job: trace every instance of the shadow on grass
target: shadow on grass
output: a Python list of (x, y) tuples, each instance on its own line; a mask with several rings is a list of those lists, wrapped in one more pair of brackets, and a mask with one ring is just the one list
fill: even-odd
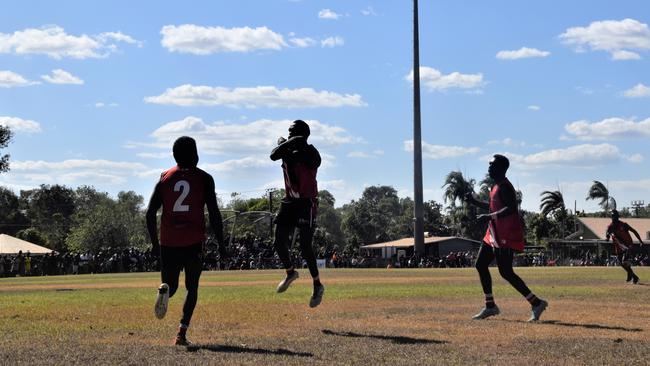
[(226, 353), (244, 353), (268, 355), (296, 356), (297, 357), (313, 357), (313, 353), (301, 352), (296, 352), (284, 349), (275, 349), (253, 348), (242, 346), (212, 344), (211, 344), (196, 344), (185, 347), (188, 352), (196, 352), (200, 350), (205, 350), (213, 352)]
[[(562, 326), (567, 327), (573, 327), (590, 329), (609, 330), (616, 330), (630, 332), (641, 332), (644, 330), (641, 328), (631, 328), (619, 326), (614, 326), (604, 325), (589, 323), (582, 324), (578, 323), (572, 323), (564, 322), (556, 320), (543, 320), (538, 322), (540, 324), (545, 324)], [(505, 322), (528, 323), (528, 321), (517, 320), (497, 319)]]
[(322, 334), (355, 338), (369, 338), (374, 339), (387, 340), (392, 342), (396, 344), (444, 344), (449, 343), (446, 341), (435, 340), (425, 339), (421, 339), (403, 336), (392, 336), (372, 334), (365, 334), (350, 332), (341, 332), (330, 330), (325, 329), (321, 330)]

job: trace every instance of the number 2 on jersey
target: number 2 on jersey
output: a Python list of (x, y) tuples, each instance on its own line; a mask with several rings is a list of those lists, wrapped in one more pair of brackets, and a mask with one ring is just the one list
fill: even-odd
[(174, 186), (174, 192), (181, 192), (178, 198), (175, 202), (173, 208), (173, 212), (189, 212), (189, 206), (182, 203), (188, 195), (190, 191), (190, 187), (189, 183), (185, 180), (181, 180), (176, 182)]

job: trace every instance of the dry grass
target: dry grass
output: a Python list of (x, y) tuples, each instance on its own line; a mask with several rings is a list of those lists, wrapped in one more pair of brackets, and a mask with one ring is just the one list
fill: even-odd
[[(322, 275), (327, 288), (323, 304), (315, 310), (307, 307), (311, 289), (308, 280), (302, 278), (285, 294), (274, 294), (275, 283), (283, 276), (281, 271), (219, 272), (204, 273), (197, 307), (189, 336), (198, 345), (189, 349), (170, 346), (180, 316), (182, 297), (172, 298), (168, 316), (162, 321), (153, 318), (152, 306), (158, 281), (157, 274), (146, 274), (0, 279), (0, 323), (5, 334), (0, 345), (0, 364), (236, 364), (253, 365), (410, 364), (647, 364), (650, 359), (650, 286), (624, 284), (624, 271), (616, 268), (525, 268), (518, 271), (536, 293), (550, 301), (550, 307), (538, 324), (525, 323), (530, 311), (527, 303), (494, 272), (495, 297), (503, 313), (498, 317), (479, 322), (468, 320), (482, 305), (482, 295), (475, 271), (471, 269), (417, 270), (326, 270)], [(650, 269), (636, 269), (642, 279), (650, 279)]]

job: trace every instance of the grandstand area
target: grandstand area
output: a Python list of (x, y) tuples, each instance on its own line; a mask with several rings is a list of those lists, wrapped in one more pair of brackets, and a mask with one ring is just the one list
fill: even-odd
[(471, 321), (471, 317), (482, 305), (483, 298), (475, 269), (327, 269), (321, 274), (327, 290), (322, 305), (315, 309), (308, 308), (311, 285), (306, 272), (285, 294), (275, 294), (275, 286), (284, 273), (278, 270), (228, 271), (205, 272), (202, 277), (198, 304), (188, 336), (196, 345), (187, 348), (170, 346), (178, 324), (183, 299), (179, 296), (172, 298), (167, 318), (158, 321), (153, 314), (153, 304), (159, 279), (157, 273), (140, 273), (0, 278), (0, 321), (3, 325), (3, 340), (0, 344), (0, 364), (233, 364), (255, 365), (410, 364), (645, 364), (650, 357), (650, 286), (650, 268), (638, 267), (641, 285), (625, 284), (623, 269), (606, 267), (534, 267), (517, 269), (535, 292), (551, 303), (539, 324), (528, 324), (529, 306), (493, 269), (495, 299), (503, 314), (485, 321)]

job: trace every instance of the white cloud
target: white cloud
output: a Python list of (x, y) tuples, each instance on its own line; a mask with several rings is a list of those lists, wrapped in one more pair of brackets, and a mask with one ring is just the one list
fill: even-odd
[(38, 82), (33, 82), (26, 79), (21, 75), (13, 72), (5, 70), (5, 71), (0, 70), (0, 87), (6, 88), (27, 86), (31, 85), (38, 84)]
[[(212, 123), (206, 123), (202, 119), (194, 117), (187, 117), (181, 120), (166, 123), (152, 133), (154, 143), (130, 143), (125, 146), (130, 148), (143, 147), (162, 149), (169, 151), (176, 138), (185, 135), (191, 136), (196, 139), (201, 154), (225, 154), (255, 156), (262, 154), (267, 156), (276, 145), (277, 137), (286, 136), (292, 120), (272, 120), (264, 119), (244, 124), (226, 123), (222, 122)], [(311, 134), (309, 141), (318, 148), (331, 148), (350, 143), (359, 142), (359, 140), (353, 137), (343, 128), (326, 124), (315, 120), (305, 120), (310, 125)], [(326, 155), (321, 152), (324, 161)]]
[(629, 60), (640, 59), (640, 55), (634, 51), (650, 50), (650, 30), (646, 24), (630, 18), (618, 21), (614, 20), (595, 21), (586, 27), (574, 27), (567, 29), (564, 33), (559, 36), (566, 44), (574, 46), (577, 52), (584, 52), (588, 49), (595, 51), (605, 51), (610, 53), (613, 60)]
[(611, 117), (598, 122), (592, 122), (585, 120), (576, 121), (565, 125), (565, 130), (573, 137), (580, 140), (603, 140), (622, 139), (645, 138), (650, 137), (650, 118), (637, 122), (631, 119), (626, 119), (618, 117)]
[(146, 159), (168, 159), (173, 157), (173, 155), (171, 151), (167, 152), (156, 152), (158, 153), (145, 152), (137, 153), (136, 156)]
[(617, 50), (619, 51), (613, 51), (612, 54), (612, 60), (640, 60), (641, 56), (637, 53), (629, 51), (621, 50)]
[(159, 96), (146, 97), (144, 101), (148, 103), (184, 106), (210, 106), (221, 105), (231, 107), (255, 108), (259, 107), (278, 108), (309, 108), (328, 107), (333, 108), (347, 106), (357, 107), (366, 106), (359, 94), (347, 94), (343, 95), (327, 91), (316, 91), (310, 88), (286, 89), (279, 89), (273, 86), (262, 86), (247, 88), (242, 87), (238, 88), (215, 87), (205, 86), (195, 86), (187, 84), (169, 89)]
[[(507, 153), (502, 153), (509, 158), (511, 162), (511, 166), (523, 169), (537, 169), (541, 167), (561, 167), (584, 168), (592, 168), (604, 165), (618, 163), (622, 161), (626, 161), (635, 163), (639, 162), (644, 158), (639, 154), (634, 154), (629, 156), (621, 153), (617, 146), (605, 143), (603, 144), (589, 144), (577, 145), (561, 149), (553, 149), (526, 155)], [(489, 160), (492, 156), (484, 156), (482, 160)]]
[(26, 120), (16, 117), (0, 116), (0, 125), (7, 127), (12, 131), (17, 132), (34, 133), (38, 133), (42, 132), (41, 126), (38, 122), (31, 120)]
[(101, 160), (92, 160), (72, 159), (57, 162), (37, 161), (15, 161), (11, 163), (11, 173), (14, 178), (19, 178), (23, 183), (37, 185), (46, 182), (51, 183), (72, 184), (76, 183), (85, 184), (90, 180), (96, 182), (112, 184), (122, 184), (127, 182), (129, 177), (138, 177), (145, 171), (149, 171), (145, 165), (138, 163)]
[(579, 86), (575, 88), (575, 89), (582, 94), (587, 95), (592, 95), (596, 92), (593, 89), (585, 87)]
[(309, 37), (305, 37), (301, 38), (293, 38), (289, 39), (290, 43), (297, 47), (302, 48), (311, 47), (316, 45), (317, 41)]
[(528, 145), (523, 141), (518, 141), (513, 139), (509, 137), (508, 137), (501, 140), (492, 140), (488, 141), (487, 145), (500, 145), (508, 147), (524, 147)]
[(331, 48), (339, 46), (344, 46), (345, 42), (343, 38), (339, 36), (335, 36), (333, 37), (329, 37), (321, 41), (321, 46)]
[(245, 169), (253, 169), (277, 167), (279, 163), (270, 160), (268, 156), (262, 155), (257, 155), (255, 156), (248, 156), (238, 159), (227, 160), (219, 163), (205, 164), (201, 165), (201, 168), (210, 171), (215, 171), (220, 173), (238, 171)]
[(373, 7), (369, 6), (362, 10), (361, 9), (361, 14), (365, 16), (377, 16), (378, 14), (374, 11)]
[(500, 59), (509, 60), (513, 60), (527, 58), (543, 58), (549, 56), (550, 52), (546, 51), (542, 51), (535, 48), (522, 47), (518, 50), (505, 50), (497, 52), (496, 58)]
[(650, 97), (650, 87), (644, 85), (640, 83), (630, 89), (627, 90), (622, 94), (626, 97), (633, 98)]
[(371, 159), (375, 159), (379, 157), (384, 155), (384, 151), (382, 150), (374, 150), (371, 152), (357, 151), (353, 151), (347, 154), (348, 157), (352, 158)]
[[(458, 72), (453, 72), (444, 76), (440, 71), (433, 68), (421, 66), (420, 69), (420, 79), (422, 84), (430, 91), (443, 91), (451, 89), (480, 90), (485, 84), (482, 74), (462, 74)], [(414, 76), (413, 69), (405, 78), (412, 83)]]
[[(422, 154), (424, 158), (432, 159), (436, 160), (441, 159), (452, 158), (479, 153), (480, 149), (476, 147), (446, 146), (442, 145), (433, 145), (422, 141)], [(414, 149), (412, 140), (404, 141), (404, 150), (410, 152)]]
[(279, 50), (287, 46), (283, 36), (265, 27), (250, 28), (246, 27), (225, 28), (221, 27), (206, 27), (188, 24), (177, 26), (168, 24), (161, 29), (162, 39), (160, 44), (170, 52), (188, 53), (199, 55), (207, 55), (224, 52), (249, 52), (261, 50)]
[(118, 32), (108, 32), (93, 36), (84, 34), (77, 36), (67, 34), (62, 27), (54, 25), (38, 29), (30, 28), (12, 33), (0, 33), (0, 53), (13, 53), (18, 55), (29, 54), (39, 54), (46, 55), (54, 59), (71, 58), (79, 59), (108, 57), (109, 55), (118, 51), (117, 42), (142, 45), (129, 36)]
[(530, 110), (534, 111), (538, 111), (542, 108), (536, 105), (529, 105), (527, 108)]
[(57, 84), (68, 84), (83, 85), (84, 81), (81, 79), (64, 70), (59, 69), (52, 70), (52, 75), (42, 75), (41, 78), (50, 83)]
[(319, 11), (318, 16), (319, 19), (334, 20), (335, 20), (339, 19), (342, 15), (335, 12), (329, 9), (323, 9)]

